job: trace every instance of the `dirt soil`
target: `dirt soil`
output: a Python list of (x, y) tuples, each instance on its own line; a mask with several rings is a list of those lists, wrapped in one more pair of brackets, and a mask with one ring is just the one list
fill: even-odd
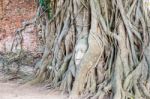
[(39, 87), (24, 87), (18, 86), (20, 85), (15, 83), (9, 82), (5, 83), (0, 83), (0, 99), (67, 99), (66, 97), (60, 94), (60, 92), (57, 92), (45, 90), (43, 88)]
[(4, 76), (5, 75), (0, 72), (0, 99), (67, 99), (67, 95), (63, 95), (60, 91), (49, 90), (44, 87), (40, 86), (26, 86), (19, 84), (19, 81), (15, 80), (11, 81), (7, 81), (3, 79), (7, 76), (6, 75)]
[(0, 81), (0, 99), (66, 99), (68, 98), (60, 94), (60, 92), (57, 92), (45, 90), (43, 88), (39, 87), (22, 87), (18, 84), (12, 82), (2, 83)]

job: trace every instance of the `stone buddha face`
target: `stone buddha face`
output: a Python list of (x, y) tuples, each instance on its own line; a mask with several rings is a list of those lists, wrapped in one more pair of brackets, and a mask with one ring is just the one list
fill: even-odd
[(75, 62), (76, 66), (79, 65), (83, 57), (86, 52), (88, 47), (87, 40), (88, 39), (83, 38), (81, 39), (77, 42), (77, 44), (75, 50)]

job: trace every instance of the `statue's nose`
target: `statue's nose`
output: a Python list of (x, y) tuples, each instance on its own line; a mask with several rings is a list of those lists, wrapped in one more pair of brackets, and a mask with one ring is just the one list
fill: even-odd
[(80, 52), (79, 50), (76, 54), (76, 59), (80, 59), (82, 56), (81, 50)]

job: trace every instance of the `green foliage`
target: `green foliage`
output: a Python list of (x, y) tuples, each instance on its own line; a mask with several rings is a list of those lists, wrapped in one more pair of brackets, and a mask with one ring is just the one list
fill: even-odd
[(39, 0), (40, 5), (42, 8), (44, 12), (48, 13), (48, 18), (51, 19), (52, 17), (52, 11), (50, 10), (52, 10), (50, 5), (51, 1), (49, 0)]

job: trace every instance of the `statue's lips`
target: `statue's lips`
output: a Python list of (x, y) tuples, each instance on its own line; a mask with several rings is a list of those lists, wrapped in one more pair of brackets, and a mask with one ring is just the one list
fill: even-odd
[(81, 61), (81, 59), (77, 59), (74, 61)]
[(76, 61), (75, 59), (75, 64), (78, 65), (80, 64), (81, 60), (82, 59), (77, 59)]
[(82, 59), (75, 59), (79, 61), (80, 60)]

